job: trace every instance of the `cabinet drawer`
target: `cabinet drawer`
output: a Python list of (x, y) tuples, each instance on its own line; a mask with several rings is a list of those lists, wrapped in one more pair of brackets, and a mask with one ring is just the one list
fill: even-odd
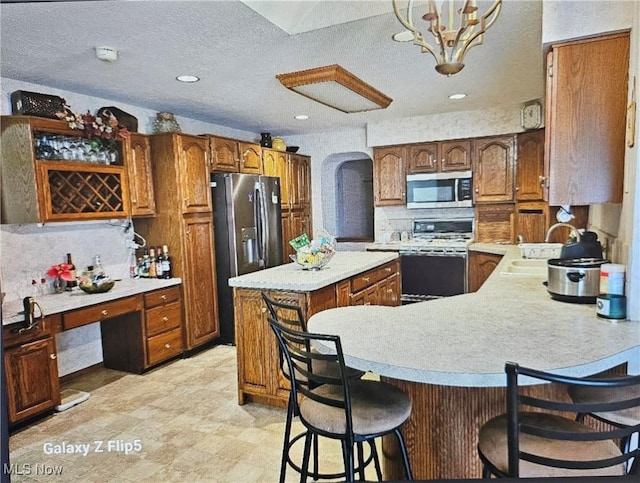
[(178, 301), (165, 306), (155, 307), (156, 308), (146, 310), (145, 314), (146, 322), (146, 333), (147, 337), (153, 336), (168, 330), (181, 327), (181, 305)]
[(66, 330), (129, 313), (142, 310), (142, 296), (136, 296), (123, 299), (107, 302), (65, 313), (63, 317), (63, 328)]
[(5, 348), (25, 343), (50, 336), (52, 334), (60, 331), (61, 319), (60, 313), (46, 316), (38, 322), (37, 326), (27, 331), (20, 333), (19, 330), (24, 326), (20, 323), (3, 327), (3, 344)]
[(144, 303), (146, 308), (154, 307), (159, 305), (163, 305), (169, 303), (177, 301), (180, 299), (180, 290), (178, 286), (176, 286), (144, 294)]
[(152, 365), (156, 363), (177, 355), (182, 352), (182, 332), (180, 328), (173, 330), (147, 339), (147, 357), (148, 365)]
[(380, 267), (370, 270), (352, 278), (352, 292), (354, 293), (360, 291), (369, 286), (393, 274), (395, 262), (392, 262)]

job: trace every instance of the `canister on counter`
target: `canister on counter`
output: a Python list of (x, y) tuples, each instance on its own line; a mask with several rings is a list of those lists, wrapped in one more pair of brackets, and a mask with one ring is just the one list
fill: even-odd
[(602, 264), (600, 268), (600, 274), (599, 293), (609, 295), (624, 295), (625, 273), (625, 266), (621, 264)]
[(626, 319), (626, 307), (627, 301), (625, 295), (611, 294), (601, 294), (596, 298), (597, 316), (609, 319)]

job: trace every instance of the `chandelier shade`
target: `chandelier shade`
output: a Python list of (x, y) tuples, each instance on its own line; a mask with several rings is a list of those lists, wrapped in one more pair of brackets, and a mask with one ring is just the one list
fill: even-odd
[[(420, 17), (427, 23), (422, 31), (415, 25), (413, 19), (414, 0), (409, 0), (406, 9), (401, 10), (398, 4), (399, 0), (392, 0), (395, 15), (401, 23), (407, 30), (394, 35), (394, 41), (413, 41), (413, 44), (420, 46), (422, 53), (430, 53), (436, 60), (436, 71), (444, 75), (450, 76), (459, 72), (464, 68), (464, 57), (471, 48), (482, 44), (485, 32), (492, 26), (499, 16), (502, 5), (502, 0), (495, 0), (481, 16), (478, 12), (477, 0), (447, 0), (440, 2), (433, 0), (428, 0), (426, 13)], [(427, 35), (431, 36), (427, 42)], [(439, 9), (437, 3), (441, 3)]]

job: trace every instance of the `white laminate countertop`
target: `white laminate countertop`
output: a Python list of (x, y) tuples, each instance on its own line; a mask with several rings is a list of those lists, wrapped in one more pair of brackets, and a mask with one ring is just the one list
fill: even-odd
[(501, 273), (513, 258), (520, 258), (519, 247), (512, 245), (473, 244), (471, 250), (504, 255), (502, 261), (478, 292), (397, 307), (357, 306), (325, 310), (312, 316), (308, 323), (309, 331), (340, 335), (346, 362), (350, 366), (396, 379), (449, 386), (478, 387), (505, 386), (504, 364), (507, 360), (534, 368), (581, 376), (598, 372), (628, 361), (636, 361), (640, 356), (640, 321), (614, 321), (597, 317), (594, 304), (572, 304), (551, 299), (542, 283), (546, 276), (514, 276)]
[(323, 269), (316, 271), (304, 270), (294, 262), (232, 278), (228, 282), (229, 286), (242, 288), (257, 289), (287, 290), (304, 292), (317, 290), (389, 262), (398, 258), (398, 254), (393, 252), (337, 251), (330, 262)]
[[(70, 292), (64, 292), (60, 294), (53, 294), (36, 296), (35, 299), (42, 309), (45, 315), (55, 314), (131, 296), (138, 294), (181, 284), (181, 278), (173, 278), (171, 279), (125, 279), (116, 281), (114, 286), (109, 292), (96, 294), (88, 294), (77, 288)], [(22, 300), (14, 300), (2, 303), (2, 326), (24, 321)], [(38, 310), (36, 306), (36, 315), (38, 315)]]

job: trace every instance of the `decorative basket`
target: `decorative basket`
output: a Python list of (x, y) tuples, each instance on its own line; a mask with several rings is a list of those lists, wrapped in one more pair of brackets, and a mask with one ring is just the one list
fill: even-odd
[(56, 113), (64, 111), (64, 106), (65, 102), (62, 97), (20, 90), (15, 91), (11, 94), (12, 112), (15, 115), (23, 115), (40, 117), (54, 119), (58, 119)]
[(113, 106), (108, 107), (102, 107), (98, 110), (97, 115), (100, 116), (107, 111), (108, 111), (116, 117), (120, 125), (124, 126), (130, 132), (138, 132), (138, 119), (132, 115), (118, 108)]

